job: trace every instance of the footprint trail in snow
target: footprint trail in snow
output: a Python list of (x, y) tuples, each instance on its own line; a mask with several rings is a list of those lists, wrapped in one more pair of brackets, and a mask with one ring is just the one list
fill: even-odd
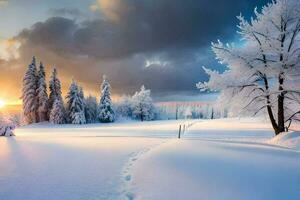
[(168, 139), (167, 140), (143, 149), (139, 151), (132, 153), (132, 154), (125, 165), (124, 166), (121, 175), (122, 179), (121, 190), (121, 199), (128, 200), (133, 200), (137, 197), (136, 196), (133, 191), (132, 180), (132, 171), (134, 166), (136, 162), (140, 159), (146, 154), (157, 147), (160, 146), (165, 143), (172, 140)]
[[(141, 159), (144, 155), (148, 153), (154, 149), (168, 142), (174, 141), (174, 137), (173, 139), (167, 139), (159, 143), (148, 147), (136, 152), (132, 153), (126, 164), (124, 165), (121, 176), (122, 178), (121, 190), (120, 195), (121, 193), (121, 199), (128, 200), (135, 200), (136, 198), (136, 196), (133, 191), (134, 190), (134, 186), (132, 184), (132, 176), (133, 168), (136, 162)], [(187, 126), (189, 128), (195, 124), (197, 123), (195, 122)]]

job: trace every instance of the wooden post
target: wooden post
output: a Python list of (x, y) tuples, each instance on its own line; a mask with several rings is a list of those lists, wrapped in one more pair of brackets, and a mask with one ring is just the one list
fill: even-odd
[(181, 124), (179, 127), (179, 132), (178, 137), (180, 140), (181, 136)]

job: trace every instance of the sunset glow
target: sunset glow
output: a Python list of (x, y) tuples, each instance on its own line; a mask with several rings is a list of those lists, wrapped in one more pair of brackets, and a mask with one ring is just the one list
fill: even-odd
[(4, 100), (0, 99), (0, 109), (4, 107), (5, 107), (6, 103)]
[(250, 199), (265, 200), (300, 199), (300, 14), (300, 0), (89, 0), (0, 0), (0, 200), (70, 199), (75, 200), (87, 199), (168, 200), (193, 199), (231, 200)]

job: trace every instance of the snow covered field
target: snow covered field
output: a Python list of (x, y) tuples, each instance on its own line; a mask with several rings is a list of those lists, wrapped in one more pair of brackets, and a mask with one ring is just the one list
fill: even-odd
[[(130, 122), (124, 123), (85, 125), (79, 126), (69, 125), (55, 126), (47, 124), (33, 125), (21, 128), (16, 131), (16, 137), (10, 138), (0, 138), (0, 199), (10, 200), (26, 199), (33, 200), (44, 199), (48, 200), (57, 199), (69, 200), (90, 199), (158, 199), (298, 199), (300, 195), (300, 151), (273, 145), (280, 144), (281, 138), (270, 140), (274, 135), (268, 124), (260, 119), (224, 119), (226, 120), (186, 121)], [(177, 139), (179, 124), (191, 125), (183, 135), (181, 140)], [(295, 133), (293, 137), (285, 137), (293, 140), (292, 145), (299, 136)], [(289, 142), (280, 145), (289, 145)]]

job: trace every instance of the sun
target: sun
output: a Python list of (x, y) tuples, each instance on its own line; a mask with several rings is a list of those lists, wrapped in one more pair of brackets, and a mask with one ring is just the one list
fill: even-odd
[(4, 107), (5, 107), (6, 104), (5, 101), (0, 99), (0, 109)]

